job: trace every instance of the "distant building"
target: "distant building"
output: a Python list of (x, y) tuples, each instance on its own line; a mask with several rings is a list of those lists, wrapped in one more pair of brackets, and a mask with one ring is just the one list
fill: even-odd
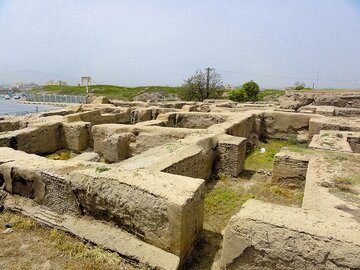
[(67, 86), (67, 82), (59, 80), (60, 81), (50, 81), (46, 83), (45, 84), (45, 85), (49, 85), (62, 86)]
[(38, 87), (38, 84), (32, 83), (18, 83), (13, 86), (15, 87), (21, 91), (28, 91), (34, 88)]
[(91, 77), (81, 77), (81, 85), (84, 86), (88, 85), (89, 87), (91, 84)]

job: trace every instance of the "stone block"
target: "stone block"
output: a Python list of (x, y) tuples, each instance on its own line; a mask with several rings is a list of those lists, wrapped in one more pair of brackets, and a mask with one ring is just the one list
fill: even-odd
[(76, 195), (82, 207), (84, 214), (92, 216), (100, 220), (111, 221), (121, 228), (135, 235), (140, 239), (148, 243), (179, 256), (183, 260), (191, 250), (195, 241), (202, 228), (203, 216), (204, 180), (190, 178), (153, 171), (139, 170), (133, 172), (121, 171), (113, 169), (98, 174), (94, 168), (71, 173), (69, 177), (70, 188)]
[(282, 270), (295, 269), (318, 269), (322, 270), (333, 269), (356, 269), (360, 267), (360, 259), (358, 255), (360, 251), (358, 232), (354, 229), (342, 228), (342, 223), (335, 220), (320, 216), (315, 212), (307, 211), (297, 208), (275, 205), (254, 200), (249, 200), (243, 206), (239, 212), (232, 217), (224, 232), (223, 246), (220, 263), (222, 269), (236, 270), (257, 269), (271, 270), (276, 269)]
[(103, 146), (102, 153), (106, 161), (110, 163), (117, 162), (118, 162), (125, 159), (129, 157), (130, 154), (129, 147), (130, 140), (132, 136), (132, 133), (123, 133), (119, 134), (114, 134), (103, 141)]
[(271, 182), (273, 184), (279, 185), (283, 187), (295, 189), (303, 190), (305, 186), (306, 176), (309, 160), (309, 156), (300, 154), (288, 151), (283, 148), (280, 152), (275, 155), (273, 166), (273, 170)]
[(217, 152), (217, 157), (216, 168), (218, 172), (221, 172), (228, 176), (237, 177), (241, 173), (244, 168), (245, 155), (246, 151), (246, 138), (230, 136), (228, 135), (223, 135), (219, 137)]
[(90, 136), (89, 132), (91, 127), (91, 123), (81, 122), (74, 122), (70, 123), (63, 123), (62, 128), (63, 132), (64, 148), (79, 153), (84, 150), (87, 149), (90, 145)]

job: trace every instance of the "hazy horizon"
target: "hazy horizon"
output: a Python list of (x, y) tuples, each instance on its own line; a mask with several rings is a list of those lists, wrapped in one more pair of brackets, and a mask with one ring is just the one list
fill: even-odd
[(268, 1), (260, 0), (244, 1), (230, 0), (226, 1), (212, 0), (179, 1), (159, 0), (108, 1), (32, 0), (0, 0), (0, 34), (1, 50), (0, 83), (33, 82), (42, 84), (50, 80), (63, 80), (73, 85), (80, 83), (80, 77), (90, 75), (97, 84), (114, 84), (126, 86), (153, 85), (179, 85), (197, 70), (212, 67), (222, 75), (224, 84), (239, 85), (248, 80), (255, 80), (262, 88), (273, 88), (291, 86), (297, 81), (304, 82), (311, 87), (313, 82), (320, 88), (360, 88), (360, 0), (322, 0), (314, 1), (276, 0)]

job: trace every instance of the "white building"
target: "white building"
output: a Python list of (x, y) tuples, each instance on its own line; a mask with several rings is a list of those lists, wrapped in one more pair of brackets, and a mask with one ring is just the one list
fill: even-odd
[(63, 86), (67, 86), (67, 82), (59, 80), (57, 81), (50, 81), (44, 84), (46, 85), (50, 85)]
[(90, 86), (91, 84), (91, 77), (87, 76), (88, 77), (81, 77), (81, 85), (84, 86), (88, 86), (86, 85)]

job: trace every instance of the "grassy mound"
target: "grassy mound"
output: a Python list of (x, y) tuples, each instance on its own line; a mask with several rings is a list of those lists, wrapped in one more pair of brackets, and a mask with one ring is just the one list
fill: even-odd
[[(93, 85), (89, 87), (89, 92), (97, 96), (106, 96), (111, 99), (132, 100), (136, 96), (142, 93), (147, 92), (165, 92), (171, 94), (177, 94), (179, 97), (183, 96), (183, 89), (179, 87), (161, 86), (151, 86), (127, 87), (112, 85)], [(32, 90), (33, 93), (46, 93), (50, 94), (73, 95), (85, 95), (86, 90), (84, 86), (43, 86)]]

